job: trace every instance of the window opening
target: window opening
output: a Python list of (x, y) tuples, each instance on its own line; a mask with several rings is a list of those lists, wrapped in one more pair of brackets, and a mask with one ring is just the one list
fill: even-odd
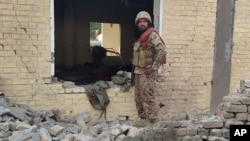
[(116, 56), (120, 54), (120, 43), (121, 43), (120, 39), (121, 35), (120, 28), (120, 24), (114, 23), (110, 23), (94, 22), (90, 22), (90, 46), (92, 47), (96, 46), (100, 46), (104, 48), (107, 52), (106, 56)]
[[(54, 42), (51, 44), (54, 44), (55, 48), (51, 45), (52, 59), (54, 55), (55, 60), (54, 65), (52, 62), (52, 70), (51, 71), (58, 80), (75, 82), (76, 85), (81, 85), (94, 83), (99, 80), (111, 81), (111, 77), (121, 70), (127, 71), (131, 71), (130, 61), (131, 49), (134, 38), (133, 34), (134, 32), (134, 27), (133, 23), (134, 19), (133, 14), (140, 10), (152, 11), (153, 2), (150, 0), (126, 1), (126, 5), (121, 1), (108, 0), (104, 2), (99, 0), (94, 0), (80, 1), (74, 0), (70, 1), (66, 0), (53, 0), (51, 5), (54, 12), (52, 18), (54, 22), (53, 24), (54, 28), (51, 32), (54, 38)], [(93, 50), (94, 46), (98, 46), (104, 50), (105, 57), (100, 60), (93, 61)], [(101, 64), (97, 62), (101, 60)], [(122, 53), (123, 59), (121, 56)]]

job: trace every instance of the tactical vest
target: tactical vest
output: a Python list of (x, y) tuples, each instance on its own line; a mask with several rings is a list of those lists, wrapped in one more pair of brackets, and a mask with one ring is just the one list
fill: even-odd
[(153, 64), (155, 55), (155, 51), (154, 47), (152, 47), (149, 45), (147, 49), (143, 49), (143, 48), (140, 43), (139, 41), (134, 44), (133, 53), (133, 57), (132, 64), (137, 67), (144, 67), (149, 66)]

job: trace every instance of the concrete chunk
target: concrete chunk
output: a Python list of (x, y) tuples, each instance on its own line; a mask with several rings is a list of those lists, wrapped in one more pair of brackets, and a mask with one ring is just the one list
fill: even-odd
[(250, 96), (250, 88), (245, 88), (240, 92), (243, 94), (247, 96)]
[(9, 131), (10, 127), (9, 129), (9, 123), (0, 123), (0, 129), (4, 131)]
[(229, 112), (242, 113), (247, 112), (247, 106), (245, 105), (234, 105), (230, 103), (228, 103), (224, 105), (223, 110), (224, 111)]
[[(4, 97), (0, 97), (0, 105), (5, 106), (3, 107), (8, 107), (12, 106), (9, 102), (9, 100), (5, 98)], [(2, 94), (0, 94), (0, 96), (2, 96)]]
[(54, 126), (49, 129), (50, 136), (51, 135), (56, 136), (57, 135), (63, 131), (64, 127), (57, 125)]
[(250, 103), (250, 98), (246, 96), (242, 97), (242, 104), (247, 105), (249, 105)]
[(240, 80), (240, 87), (243, 88), (250, 88), (250, 80), (246, 79), (242, 80)]
[(159, 128), (173, 127), (180, 127), (181, 126), (181, 122), (179, 121), (159, 121), (156, 126)]
[(10, 111), (10, 114), (16, 118), (20, 119), (22, 122), (24, 120), (26, 116), (25, 111), (26, 113), (26, 109), (24, 109), (20, 107), (9, 107)]
[(9, 127), (11, 131), (17, 131), (17, 128), (16, 128), (18, 124), (15, 122), (11, 122), (13, 121), (9, 122)]
[[(112, 141), (110, 139), (110, 135), (106, 132), (104, 132), (100, 134), (95, 138), (94, 139), (93, 141)], [(117, 141), (117, 140), (116, 139), (116, 141)]]
[(55, 120), (59, 122), (60, 120), (61, 122), (61, 113), (59, 109), (55, 108), (53, 110), (52, 108), (53, 115), (54, 113)]
[(85, 135), (81, 135), (77, 134), (78, 135), (73, 135), (75, 139), (73, 140), (76, 141), (92, 141), (93, 139), (93, 137)]
[(245, 124), (241, 121), (227, 120), (225, 123), (225, 128), (229, 129), (230, 127), (230, 125), (243, 125)]
[(235, 105), (240, 104), (238, 105), (243, 104), (241, 102), (241, 98), (238, 96), (234, 96), (230, 95), (228, 96), (224, 96), (223, 98), (223, 102), (227, 102), (233, 104), (237, 104)]
[(208, 141), (227, 141), (229, 140), (222, 137), (210, 136), (208, 137)]
[(47, 129), (43, 128), (41, 128), (40, 131), (41, 141), (52, 141), (52, 139)]
[(12, 136), (9, 137), (9, 141), (22, 141), (32, 139), (32, 135), (33, 133), (28, 129), (24, 129), (26, 130), (16, 131), (12, 132)]
[(246, 121), (248, 116), (248, 114), (246, 113), (237, 113), (236, 116), (236, 120), (241, 121)]
[(221, 137), (222, 135), (222, 130), (220, 129), (212, 129), (210, 135), (213, 136)]
[(229, 129), (222, 129), (222, 133), (224, 138), (229, 138), (230, 134), (230, 133)]
[(207, 129), (200, 128), (202, 129), (198, 129), (198, 135), (203, 136), (208, 136), (209, 134), (209, 130)]
[(83, 118), (85, 122), (86, 123), (91, 121), (91, 118), (89, 112), (85, 111), (86, 112), (81, 113), (81, 115)]
[(185, 128), (180, 128), (176, 129), (176, 135), (179, 136), (186, 136), (187, 134), (187, 129)]
[(185, 121), (180, 121), (181, 125), (181, 127), (185, 127), (192, 126), (193, 125), (191, 121), (192, 120), (183, 120)]
[(81, 127), (77, 125), (71, 124), (67, 124), (67, 127), (66, 125), (65, 130), (73, 134), (77, 134), (81, 131)]
[(203, 141), (201, 137), (196, 135), (197, 136), (187, 136), (183, 137), (183, 141)]
[(204, 120), (206, 121), (202, 121), (200, 122), (204, 125), (202, 126), (207, 129), (212, 128), (222, 128), (223, 126), (223, 120), (206, 120), (208, 121)]
[(4, 138), (8, 137), (12, 135), (12, 132), (10, 131), (5, 131), (1, 130), (0, 133), (0, 138)]
[(230, 113), (223, 111), (223, 117), (226, 119), (230, 119), (234, 118), (234, 114), (232, 113)]
[(86, 124), (82, 116), (83, 115), (77, 115), (76, 119), (76, 123), (80, 126), (82, 127), (86, 127)]
[(0, 116), (1, 116), (5, 114), (10, 112), (10, 109), (6, 108), (2, 106), (0, 106)]
[(66, 137), (62, 140), (65, 141), (74, 141), (74, 136), (71, 134), (68, 134), (64, 136)]
[(30, 126), (30, 125), (23, 122), (18, 121), (16, 122), (17, 124), (16, 129), (19, 130), (29, 129), (33, 126)]
[(194, 136), (198, 134), (198, 129), (194, 127), (188, 127), (187, 130), (187, 135), (189, 135)]
[(98, 121), (97, 120), (93, 120), (89, 122), (86, 124), (89, 128), (90, 127), (96, 125)]

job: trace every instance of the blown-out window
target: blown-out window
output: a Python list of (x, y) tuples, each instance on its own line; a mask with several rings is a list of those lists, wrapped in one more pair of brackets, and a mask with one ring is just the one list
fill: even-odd
[(119, 54), (120, 54), (121, 38), (120, 24), (114, 23), (108, 23), (94, 22), (90, 22), (90, 46), (92, 47), (96, 46), (100, 46), (106, 49), (107, 53), (106, 55), (109, 56), (115, 56)]

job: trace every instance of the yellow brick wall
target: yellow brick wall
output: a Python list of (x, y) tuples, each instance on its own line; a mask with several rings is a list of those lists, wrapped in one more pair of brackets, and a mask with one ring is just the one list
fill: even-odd
[(0, 5), (0, 70), (0, 91), (3, 91), (5, 94), (11, 101), (20, 103), (27, 104), (33, 108), (42, 108), (40, 109), (52, 108), (56, 104), (63, 104), (61, 103), (54, 103), (54, 101), (59, 100), (63, 101), (60, 96), (56, 96), (59, 93), (55, 93), (47, 83), (50, 82), (50, 69), (51, 64), (50, 62), (51, 58), (50, 53), (50, 0), (1, 0)]
[[(1, 62), (0, 71), (0, 89), (5, 92), (7, 97), (12, 101), (29, 105), (33, 109), (48, 109), (56, 107), (63, 111), (63, 115), (67, 116), (85, 111), (90, 111), (95, 117), (99, 116), (100, 111), (94, 110), (89, 103), (84, 91), (78, 88), (72, 89), (63, 89), (61, 84), (44, 84), (50, 82), (50, 46), (50, 0), (2, 0), (0, 4), (1, 18), (0, 22), (1, 28), (0, 40), (1, 44), (0, 49), (0, 58)], [(164, 0), (163, 13), (163, 37), (166, 42), (168, 50), (168, 63), (165, 67), (164, 78), (166, 82), (158, 83), (157, 104), (161, 102), (166, 105), (159, 110), (159, 116), (164, 117), (175, 115), (185, 114), (186, 112), (195, 113), (203, 112), (209, 109), (209, 103), (211, 91), (211, 87), (210, 83), (211, 79), (213, 59), (213, 45), (215, 29), (216, 0), (203, 0), (199, 1), (191, 0)], [(108, 120), (113, 120), (123, 116), (129, 116), (129, 119), (135, 119), (137, 116), (135, 108), (133, 88), (129, 92), (125, 93), (118, 90), (110, 89), (108, 91), (111, 101), (108, 107), (106, 115)]]
[(240, 80), (245, 79), (250, 77), (250, 70), (249, 72), (250, 64), (250, 36), (250, 21), (249, 17), (250, 9), (249, 10), (250, 5), (250, 1), (248, 0), (237, 0), (239, 1), (235, 1), (235, 13), (234, 18), (235, 16), (234, 24), (233, 43), (232, 54), (232, 58), (231, 63), (232, 61), (231, 83), (231, 87), (230, 92), (235, 93), (240, 86)]
[(209, 111), (211, 92), (211, 84), (213, 63), (214, 45), (217, 0), (174, 0), (164, 0), (163, 3), (163, 32), (162, 30), (163, 37), (166, 42), (168, 51), (168, 63), (165, 67), (166, 69), (164, 74), (166, 83), (159, 85), (160, 96), (159, 100), (166, 105), (165, 108), (160, 109), (162, 115), (166, 116), (171, 115), (178, 115), (183, 116), (186, 112), (191, 113), (204, 113)]
[(1, 28), (0, 41), (1, 45), (0, 52), (1, 63), (0, 70), (0, 90), (10, 93), (18, 94), (21, 90), (21, 93), (26, 93), (26, 95), (34, 83), (43, 83), (42, 77), (50, 77), (50, 21), (50, 10), (49, 12), (50, 1), (48, 0), (39, 1), (31, 0), (2, 0), (0, 4), (0, 10), (1, 18), (0, 22)]

